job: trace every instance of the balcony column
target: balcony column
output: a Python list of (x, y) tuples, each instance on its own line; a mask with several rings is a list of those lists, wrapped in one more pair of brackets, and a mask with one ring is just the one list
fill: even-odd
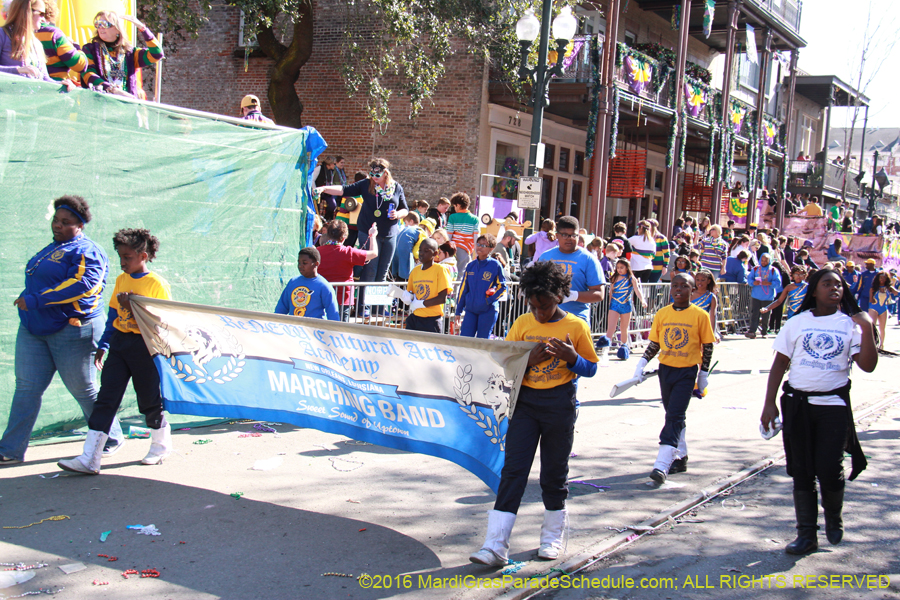
[(617, 109), (612, 103), (612, 91), (615, 84), (615, 64), (616, 58), (620, 8), (620, 0), (609, 0), (607, 24), (601, 57), (601, 83), (598, 121), (592, 161), (592, 187), (590, 191), (592, 198), (593, 217), (592, 221), (593, 231), (596, 235), (604, 236), (608, 182), (611, 123), (612, 111)]
[[(756, 126), (756, 139), (761, 141), (764, 129), (764, 117), (768, 90), (766, 85), (768, 77), (769, 65), (771, 57), (771, 47), (773, 35), (771, 29), (766, 29), (762, 50), (759, 54), (760, 68), (758, 83), (758, 90), (756, 106), (757, 121)], [(758, 191), (757, 182), (752, 178), (752, 174), (747, 174), (751, 176), (749, 188), (750, 195), (748, 208), (753, 218), (751, 222), (758, 222), (757, 207)], [(764, 154), (757, 159), (765, 161)]]
[(680, 146), (682, 136), (687, 136), (687, 122), (681, 122), (681, 115), (684, 104), (684, 83), (689, 36), (691, 0), (683, 0), (681, 6), (681, 23), (679, 43), (676, 56), (676, 71), (674, 80), (676, 101), (674, 107), (675, 113), (672, 117), (678, 128), (674, 143), (676, 150), (672, 167), (667, 168), (665, 180), (663, 200), (660, 207), (660, 228), (665, 236), (671, 235), (674, 225), (676, 211), (675, 207), (677, 199), (677, 188), (679, 177), (677, 150)]
[[(791, 57), (789, 69), (789, 85), (786, 112), (785, 127), (784, 161), (782, 175), (782, 183), (781, 190), (786, 189), (783, 184), (783, 180), (790, 177), (790, 169), (792, 148), (792, 144), (796, 134), (796, 128), (799, 124), (794, 122), (792, 125), (797, 71), (798, 52), (796, 49), (791, 51)], [(783, 230), (786, 205), (785, 199), (781, 198), (776, 207), (776, 226), (779, 230)]]
[[(722, 96), (722, 132), (731, 127), (730, 116), (730, 101), (733, 73), (735, 47), (737, 24), (740, 13), (741, 0), (732, 0), (729, 5), (727, 45), (724, 69)], [(716, 178), (713, 191), (713, 223), (719, 223), (721, 216), (721, 199), (725, 182)], [(726, 181), (730, 178), (731, 173), (726, 173)], [(722, 144), (723, 134), (718, 141)]]
[[(866, 105), (864, 116), (864, 120), (862, 133), (861, 146), (860, 144), (861, 153), (859, 161), (859, 166), (858, 170), (861, 172), (865, 170), (864, 165), (863, 157), (865, 152), (865, 139), (867, 127), (869, 106)], [(850, 157), (852, 157), (852, 148), (848, 148), (848, 152), (850, 152)], [(858, 90), (856, 94), (859, 94)]]

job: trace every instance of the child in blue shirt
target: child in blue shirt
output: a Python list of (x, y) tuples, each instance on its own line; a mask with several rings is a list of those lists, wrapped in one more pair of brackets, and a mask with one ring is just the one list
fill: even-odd
[(477, 238), (475, 248), (476, 259), (469, 262), (466, 266), (465, 273), (458, 293), (456, 309), (456, 318), (465, 313), (460, 329), (460, 335), (488, 339), (498, 317), (498, 309), (496, 304), (506, 289), (506, 285), (501, 263), (497, 260), (488, 257), (496, 245), (496, 237), (491, 234), (484, 234)]
[(415, 265), (418, 258), (417, 253), (417, 244), (423, 239), (427, 237), (419, 227), (419, 215), (415, 212), (410, 212), (403, 220), (405, 227), (397, 236), (396, 248), (391, 268), (394, 281), (407, 280), (412, 269)]
[(341, 320), (335, 293), (330, 283), (316, 272), (321, 259), (319, 251), (313, 247), (307, 247), (300, 250), (298, 257), (298, 269), (301, 275), (291, 280), (282, 293), (274, 312), (279, 314), (340, 321)]

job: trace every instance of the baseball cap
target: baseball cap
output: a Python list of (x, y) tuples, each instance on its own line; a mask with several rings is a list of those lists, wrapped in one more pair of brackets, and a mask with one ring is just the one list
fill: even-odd
[(876, 264), (876, 260), (872, 258), (870, 258), (865, 261), (865, 264), (870, 265), (868, 264), (874, 265)]
[(521, 238), (518, 233), (514, 230), (510, 229), (506, 229), (504, 233), (503, 237), (511, 237), (517, 240), (517, 241), (521, 239)]
[(855, 265), (854, 261), (847, 261), (846, 263), (846, 267), (851, 268), (855, 267)]
[(241, 108), (252, 107), (260, 107), (260, 101), (258, 97), (254, 95), (245, 95), (241, 102)]

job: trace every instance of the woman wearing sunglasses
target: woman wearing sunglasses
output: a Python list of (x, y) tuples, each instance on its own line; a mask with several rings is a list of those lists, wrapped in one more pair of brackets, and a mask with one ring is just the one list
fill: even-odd
[[(158, 45), (154, 36), (145, 25), (135, 18), (127, 15), (119, 15), (112, 11), (101, 11), (95, 16), (94, 23), (97, 34), (83, 49), (88, 59), (88, 66), (82, 77), (85, 86), (101, 88), (105, 92), (132, 97), (144, 98), (143, 90), (138, 83), (139, 71), (165, 58), (163, 51)], [(135, 49), (125, 36), (120, 19), (133, 23), (144, 38), (147, 49)]]
[[(0, 72), (15, 74), (30, 78), (53, 82), (48, 73), (43, 48), (35, 33), (46, 18), (46, 8), (43, 0), (12, 0), (6, 15), (6, 23), (0, 30)], [(63, 82), (67, 89), (73, 89), (75, 85), (70, 82)]]
[[(396, 236), (399, 232), (399, 224), (409, 211), (402, 186), (392, 178), (389, 161), (376, 157), (369, 164), (368, 178), (347, 186), (333, 185), (315, 189), (316, 194), (326, 194), (339, 197), (362, 197), (362, 206), (357, 223), (359, 234), (358, 240), (360, 248), (376, 249), (371, 245), (367, 246), (369, 229), (374, 223), (377, 227), (376, 240), (370, 243), (377, 243), (378, 256), (363, 267), (360, 282), (376, 282), (384, 281), (394, 255), (396, 244)], [(365, 304), (365, 285), (359, 288), (357, 303), (357, 315)]]

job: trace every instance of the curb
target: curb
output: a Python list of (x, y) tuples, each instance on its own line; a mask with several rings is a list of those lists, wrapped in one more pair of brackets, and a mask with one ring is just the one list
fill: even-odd
[[(560, 577), (564, 572), (569, 575), (573, 575), (587, 568), (611, 554), (637, 541), (656, 530), (660, 526), (689, 511), (710, 501), (723, 492), (768, 469), (784, 459), (785, 453), (781, 451), (735, 473), (688, 498), (672, 505), (637, 525), (639, 529), (648, 528), (640, 532), (628, 531), (603, 540), (568, 558), (562, 563), (553, 567), (558, 570), (540, 579), (542, 587), (529, 587), (519, 590), (510, 590), (493, 597), (497, 600), (524, 600), (535, 597), (550, 587), (549, 581)], [(853, 416), (856, 423), (884, 409), (900, 400), (900, 394), (896, 394), (885, 399), (864, 407), (863, 411)]]

